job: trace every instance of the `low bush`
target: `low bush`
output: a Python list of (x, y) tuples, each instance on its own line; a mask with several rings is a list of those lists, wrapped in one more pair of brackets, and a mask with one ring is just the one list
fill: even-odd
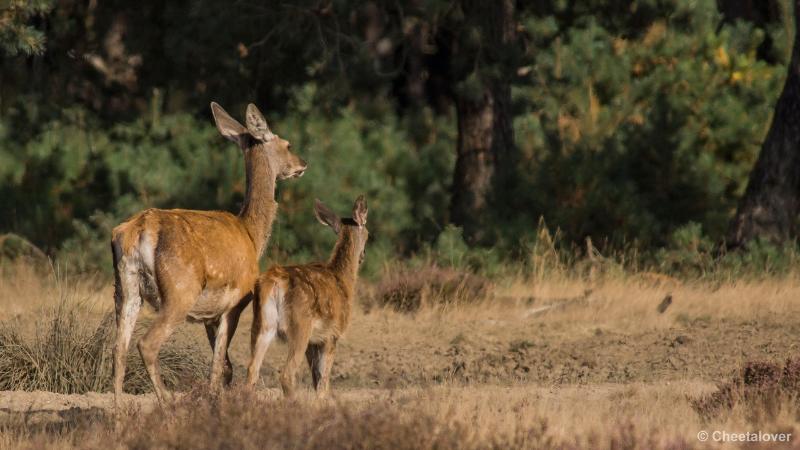
[(493, 285), (489, 280), (481, 276), (457, 269), (431, 266), (418, 269), (403, 269), (387, 274), (375, 288), (372, 298), (374, 304), (381, 306), (388, 306), (400, 311), (408, 312), (415, 311), (425, 306), (444, 306), (463, 303), (474, 303), (491, 297)]
[[(30, 337), (22, 332), (18, 322), (0, 322), (0, 390), (41, 390), (67, 394), (108, 391), (112, 389), (113, 363), (113, 349), (115, 334), (114, 317), (110, 313), (97, 323), (88, 322), (77, 305), (62, 301), (52, 310), (46, 313)], [(160, 352), (161, 374), (169, 389), (184, 390), (206, 377), (209, 364), (198, 356), (198, 351), (169, 342)], [(125, 381), (125, 392), (138, 394), (151, 391), (152, 386), (136, 347), (132, 346), (128, 359)]]
[(800, 396), (800, 358), (789, 359), (782, 365), (770, 362), (756, 361), (747, 362), (730, 381), (719, 385), (716, 391), (708, 395), (692, 400), (691, 405), (697, 413), (706, 420), (717, 417), (736, 408), (741, 408), (750, 420), (757, 420), (763, 417), (773, 417), (779, 412), (780, 408), (788, 404), (798, 407), (797, 401)]

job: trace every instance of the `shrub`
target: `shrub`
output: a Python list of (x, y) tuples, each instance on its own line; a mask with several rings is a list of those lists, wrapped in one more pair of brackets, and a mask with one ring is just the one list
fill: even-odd
[(796, 403), (800, 395), (800, 358), (792, 358), (787, 360), (783, 366), (772, 362), (752, 361), (745, 364), (731, 380), (718, 386), (717, 391), (693, 400), (691, 404), (695, 411), (705, 419), (710, 419), (730, 411), (736, 407), (741, 407), (751, 420), (756, 420), (761, 416), (772, 417), (778, 412), (780, 407), (788, 402), (798, 407)]
[[(89, 324), (76, 305), (62, 301), (51, 311), (47, 312), (31, 337), (27, 338), (15, 322), (0, 323), (0, 390), (42, 390), (66, 394), (109, 391), (112, 387), (113, 362), (112, 353), (115, 331), (114, 317), (109, 313), (96, 324)], [(162, 376), (169, 389), (182, 390), (206, 377), (208, 364), (198, 357), (196, 350), (169, 343), (162, 348), (160, 355)], [(134, 348), (129, 354), (124, 389), (129, 393), (142, 393), (150, 391), (152, 386), (140, 357)]]
[(415, 311), (425, 306), (443, 306), (467, 303), (474, 303), (491, 297), (492, 289), (492, 283), (486, 278), (464, 271), (451, 268), (443, 268), (434, 266), (417, 269), (407, 269), (391, 272), (384, 277), (376, 287), (373, 296), (373, 302), (380, 306), (388, 306), (400, 311), (408, 312)]
[(665, 272), (685, 276), (699, 277), (714, 267), (715, 257), (714, 258), (715, 245), (708, 237), (703, 234), (701, 224), (691, 222), (675, 230), (671, 235), (667, 246), (656, 253), (659, 269)]

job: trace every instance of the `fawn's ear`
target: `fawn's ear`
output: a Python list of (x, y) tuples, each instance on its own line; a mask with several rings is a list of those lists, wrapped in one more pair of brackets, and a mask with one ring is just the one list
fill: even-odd
[(362, 193), (356, 200), (354, 204), (352, 218), (358, 225), (362, 227), (366, 225), (367, 219), (368, 210), (366, 200), (364, 195)]
[(316, 218), (323, 224), (328, 226), (338, 235), (341, 228), (341, 219), (331, 210), (318, 199), (316, 199), (314, 209)]
[(246, 123), (248, 131), (256, 138), (265, 141), (270, 141), (274, 136), (268, 126), (267, 122), (262, 114), (254, 104), (250, 103), (246, 109)]
[(237, 144), (241, 149), (245, 149), (248, 143), (249, 138), (247, 129), (229, 115), (220, 105), (215, 102), (211, 102), (211, 108), (217, 129), (218, 129), (221, 135)]

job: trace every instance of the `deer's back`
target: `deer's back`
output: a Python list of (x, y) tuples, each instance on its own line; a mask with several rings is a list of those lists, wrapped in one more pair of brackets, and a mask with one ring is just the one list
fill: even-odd
[(205, 211), (148, 209), (133, 216), (113, 230), (113, 243), (121, 249), (123, 257), (138, 257), (144, 269), (152, 272), (156, 277), (165, 276), (167, 271), (175, 273), (180, 271), (182, 275), (198, 277), (202, 280), (204, 289), (241, 288), (250, 290), (257, 276), (257, 259), (252, 239), (238, 217), (227, 212), (217, 211)]

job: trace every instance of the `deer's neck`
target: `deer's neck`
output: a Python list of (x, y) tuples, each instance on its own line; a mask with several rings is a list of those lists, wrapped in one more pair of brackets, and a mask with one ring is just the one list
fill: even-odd
[(245, 161), (246, 177), (246, 190), (244, 203), (239, 214), (254, 244), (259, 259), (264, 251), (270, 236), (272, 226), (277, 210), (278, 203), (274, 200), (276, 175), (265, 152), (261, 149), (250, 149)]
[(352, 297), (355, 287), (359, 266), (360, 249), (357, 248), (357, 239), (353, 232), (347, 229), (341, 231), (329, 261), (329, 266), (343, 284), (349, 297)]

